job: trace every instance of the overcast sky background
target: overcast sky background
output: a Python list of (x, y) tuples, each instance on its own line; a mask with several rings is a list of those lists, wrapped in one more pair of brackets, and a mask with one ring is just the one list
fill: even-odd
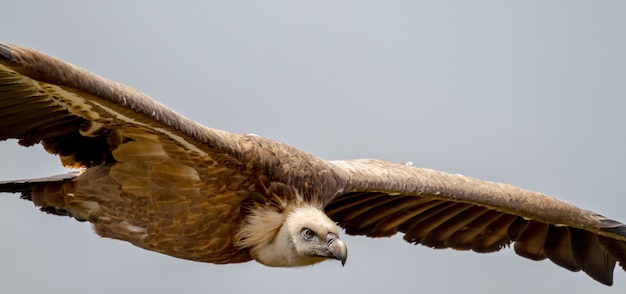
[[(4, 2), (0, 11), (0, 41), (36, 48), (116, 81), (131, 85), (184, 115), (208, 126), (239, 133), (253, 133), (285, 142), (330, 160), (368, 157), (401, 162), (412, 161), (417, 165), (489, 180), (505, 182), (552, 195), (618, 220), (626, 221), (624, 186), (626, 165), (626, 1), (432, 1), (240, 1), (168, 2), (150, 1), (19, 1)], [(516, 256), (512, 249), (490, 254), (431, 249), (407, 244), (399, 238), (377, 239), (344, 236), (351, 254), (344, 269), (338, 262), (326, 262), (309, 268), (273, 269), (254, 263), (221, 266), (181, 260), (139, 249), (127, 243), (98, 237), (88, 224), (40, 213), (32, 204), (10, 194), (1, 194), (0, 203), (0, 293), (219, 293), (223, 292), (298, 293), (506, 292), (511, 293), (625, 293), (626, 273), (617, 267), (613, 288), (603, 286), (582, 273), (572, 273), (547, 261), (535, 262)], [(18, 179), (64, 173), (57, 159), (38, 148), (22, 148), (13, 141), (0, 143), (0, 179)]]

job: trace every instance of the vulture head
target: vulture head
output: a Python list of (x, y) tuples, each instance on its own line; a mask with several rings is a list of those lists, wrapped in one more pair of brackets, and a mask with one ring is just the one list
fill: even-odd
[[(310, 206), (302, 206), (285, 213), (269, 212), (261, 213), (264, 215), (252, 214), (250, 218), (262, 218), (266, 221), (260, 222), (249, 219), (240, 234), (242, 238), (239, 244), (250, 248), (250, 252), (253, 258), (264, 265), (279, 267), (293, 267), (311, 265), (329, 259), (340, 260), (344, 265), (347, 258), (347, 248), (345, 244), (338, 236), (338, 226), (320, 209)], [(267, 216), (272, 213), (274, 217)]]

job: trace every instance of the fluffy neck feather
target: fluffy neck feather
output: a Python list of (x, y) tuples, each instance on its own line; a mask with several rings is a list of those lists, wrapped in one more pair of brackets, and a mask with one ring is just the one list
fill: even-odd
[(280, 212), (270, 209), (258, 209), (251, 212), (246, 218), (243, 226), (237, 236), (237, 246), (241, 248), (249, 248), (250, 253), (255, 260), (267, 266), (282, 267), (290, 267), (310, 265), (324, 260), (326, 258), (316, 257), (299, 256), (292, 237), (295, 230), (299, 232), (299, 228), (294, 227), (290, 221), (294, 215), (298, 215), (313, 218), (326, 217), (324, 213), (319, 209), (311, 206), (305, 206), (291, 209), (286, 209)]

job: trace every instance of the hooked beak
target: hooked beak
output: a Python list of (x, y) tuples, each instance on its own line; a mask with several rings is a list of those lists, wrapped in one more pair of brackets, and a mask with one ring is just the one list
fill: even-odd
[(347, 249), (346, 245), (336, 234), (332, 233), (328, 233), (326, 237), (326, 243), (330, 257), (341, 261), (343, 267), (345, 265), (347, 258)]

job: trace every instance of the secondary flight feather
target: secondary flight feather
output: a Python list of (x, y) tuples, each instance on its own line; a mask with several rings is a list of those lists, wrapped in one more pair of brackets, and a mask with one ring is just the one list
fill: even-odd
[(328, 259), (347, 261), (347, 245), (339, 238), (339, 225), (349, 234), (386, 238), (400, 232), (406, 241), (431, 247), (488, 252), (497, 251), (512, 243), (516, 254), (535, 260), (549, 259), (558, 265), (572, 271), (583, 271), (599, 282), (611, 285), (616, 264), (624, 265), (626, 261), (626, 228), (623, 224), (549, 196), (505, 184), (490, 182), (404, 164), (371, 159), (328, 161), (282, 143), (257, 136), (236, 134), (203, 126), (180, 115), (135, 89), (106, 79), (33, 49), (0, 43), (0, 140), (15, 139), (23, 146), (41, 144), (48, 152), (58, 155), (64, 166), (79, 168), (82, 172), (37, 179), (0, 182), (0, 192), (19, 193), (46, 212), (90, 222), (100, 236), (127, 241), (139, 247), (180, 258), (211, 263), (235, 263), (253, 260), (269, 266), (293, 267), (313, 264)]

